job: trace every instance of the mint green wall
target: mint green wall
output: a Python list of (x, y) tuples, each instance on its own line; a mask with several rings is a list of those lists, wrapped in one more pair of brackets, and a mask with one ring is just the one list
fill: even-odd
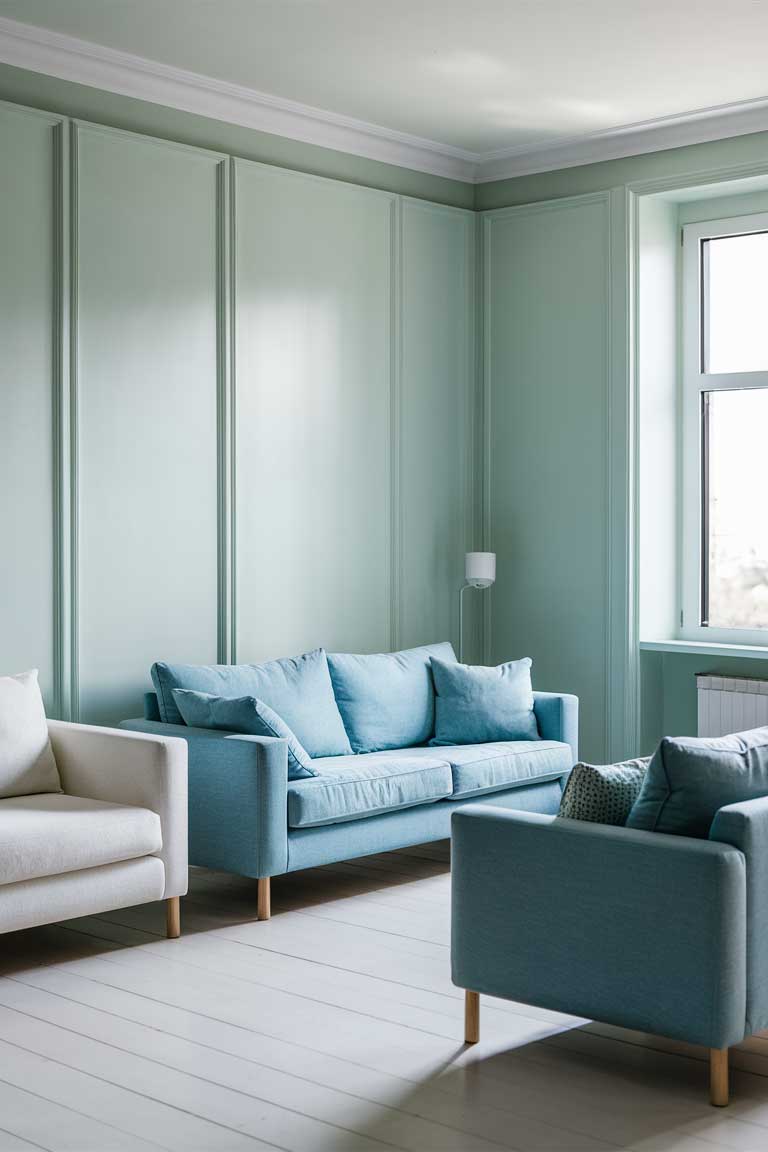
[(463, 552), (472, 545), (477, 505), (475, 437), (475, 214), (107, 127), (68, 120), (0, 106), (2, 307), (0, 519), (7, 561), (0, 568), (0, 671), (39, 666), (50, 713), (107, 724), (139, 710), (153, 659), (201, 662), (257, 659), (300, 651), (316, 644), (362, 651), (457, 636), (457, 595)]
[[(235, 651), (239, 660), (257, 660), (315, 644), (337, 649), (390, 649), (449, 636), (455, 641), (463, 555), (471, 545), (475, 508), (471, 432), (475, 414), (473, 325), (475, 221), (470, 212), (314, 179), (239, 160), (235, 165), (236, 371), (236, 560)], [(295, 558), (293, 563), (265, 562), (265, 527), (273, 556)]]
[[(0, 425), (0, 478), (6, 492), (22, 471), (24, 490), (0, 507), (2, 535), (21, 544), (0, 572), (0, 669), (38, 665), (50, 710), (105, 721), (136, 708), (150, 659), (255, 659), (319, 643), (342, 647), (392, 647), (456, 634), (462, 552), (485, 545), (499, 553), (499, 581), (493, 592), (470, 602), (465, 654), (471, 659), (534, 656), (536, 686), (573, 690), (582, 697), (584, 754), (603, 759), (621, 749), (624, 708), (633, 691), (621, 645), (631, 559), (626, 543), (629, 391), (623, 357), (628, 313), (626, 184), (665, 176), (687, 182), (713, 168), (761, 163), (768, 139), (762, 134), (473, 187), (307, 145), (0, 65), (0, 95), (48, 113), (5, 106), (0, 113), (3, 270), (1, 384), (9, 418)], [(712, 661), (647, 653), (641, 661), (643, 742), (690, 728), (696, 711), (693, 671), (712, 669)], [(481, 324), (476, 326), (476, 275), (485, 282)], [(486, 233), (484, 257), (475, 251), (479, 220)], [(471, 208), (513, 207), (477, 218)], [(750, 661), (750, 674), (768, 675), (768, 667)], [(87, 121), (71, 134), (69, 115)]]
[(391, 639), (392, 569), (391, 397), (393, 378), (392, 254), (395, 240), (395, 197), (240, 161), (235, 168), (236, 360), (237, 557), (236, 659), (251, 662), (321, 645), (333, 650), (387, 650)]
[(82, 85), (0, 63), (0, 100), (56, 113), (61, 116), (80, 119), (266, 163), (410, 196), (473, 209), (475, 190), (473, 185), (313, 145)]
[(535, 688), (572, 692), (580, 696), (582, 754), (597, 761), (606, 757), (608, 745), (608, 615), (607, 558), (608, 540), (607, 445), (608, 433), (608, 349), (610, 216), (608, 196), (601, 195), (501, 211), (484, 217), (486, 395), (488, 434), (489, 539), (497, 553), (497, 581), (491, 593), (490, 654), (493, 663), (527, 655), (532, 657)]
[[(459, 590), (464, 580), (464, 553), (480, 545), (481, 456), (478, 444), (479, 418), (475, 304), (477, 219), (471, 214), (413, 199), (402, 201), (400, 282), (402, 327), (399, 377), (394, 415), (398, 430), (398, 478), (400, 521), (395, 525), (397, 568), (394, 579), (401, 595), (392, 635), (393, 645), (430, 643), (441, 631), (442, 621), (451, 620), (450, 638), (459, 654)], [(480, 660), (482, 656), (478, 596), (465, 604), (464, 658)]]
[[(765, 193), (755, 190), (768, 153), (768, 133), (759, 134), (480, 185), (475, 204), (492, 220), (527, 212), (546, 212), (553, 232), (534, 238), (522, 235), (505, 250), (497, 244), (492, 248), (491, 315), (508, 332), (489, 336), (492, 388), (507, 388), (516, 401), (491, 411), (492, 439), (510, 458), (492, 466), (491, 507), (501, 573), (519, 557), (550, 555), (539, 574), (543, 597), (526, 577), (516, 576), (500, 614), (497, 605), (505, 586), (502, 574), (494, 594), (493, 655), (531, 649), (539, 668), (581, 695), (584, 754), (598, 757), (619, 745), (599, 738), (598, 718), (631, 712), (630, 692), (613, 694), (611, 666), (620, 667), (613, 652), (631, 631), (627, 615), (614, 607), (623, 587), (620, 566), (633, 573), (632, 505), (623, 488), (634, 464), (633, 413), (640, 416), (640, 470), (652, 475), (651, 503), (674, 499), (674, 481), (664, 485), (655, 469), (654, 452), (668, 451), (669, 429), (649, 435), (647, 392), (638, 401), (633, 389), (650, 373), (661, 383), (640, 336), (638, 382), (619, 358), (629, 346), (627, 326), (631, 303), (613, 298), (615, 289), (647, 291), (642, 278), (633, 281), (630, 185), (643, 181), (691, 188), (674, 194), (681, 206), (669, 202), (657, 205), (666, 243), (677, 244), (679, 222), (763, 208)], [(768, 662), (672, 653), (643, 652), (640, 658), (640, 710), (637, 742), (628, 744), (624, 754), (651, 750), (663, 734), (696, 734), (696, 672), (712, 672), (768, 678)], [(609, 198), (614, 220), (588, 235), (595, 249), (577, 253), (580, 225), (572, 207), (600, 194)], [(608, 569), (608, 596), (594, 604), (578, 595), (580, 573), (600, 553)], [(602, 402), (593, 385), (601, 378), (588, 345), (599, 337), (599, 316), (605, 320), (613, 361)], [(655, 547), (675, 534), (665, 506), (665, 519), (640, 506), (646, 525), (652, 523)], [(593, 280), (594, 269), (603, 265), (606, 238), (612, 229), (616, 241), (608, 269), (611, 290)], [(555, 547), (536, 539), (536, 523), (561, 543), (561, 561), (556, 568)], [(591, 308), (597, 313), (575, 333), (570, 320)], [(526, 466), (544, 490), (542, 498), (523, 483)], [(675, 288), (665, 271), (664, 299), (674, 307)], [(613, 462), (601, 475), (593, 463), (607, 451)], [(547, 497), (559, 487), (567, 515)], [(599, 525), (607, 519), (613, 524), (613, 539), (600, 533)], [(509, 540), (499, 532), (501, 515), (508, 517)], [(654, 401), (650, 422), (657, 425), (661, 406)], [(557, 345), (563, 363), (554, 365), (551, 344)], [(569, 447), (559, 441), (565, 427), (572, 433)], [(662, 635), (630, 637), (629, 652), (636, 639), (667, 639)], [(642, 530), (646, 561), (651, 534)], [(534, 435), (536, 453), (525, 445), (525, 437)], [(676, 253), (661, 255), (675, 269)], [(715, 197), (718, 179), (727, 198)], [(506, 281), (498, 300), (497, 275)], [(739, 177), (748, 196), (737, 197)], [(675, 362), (664, 367), (674, 382)], [(641, 227), (645, 225), (644, 203), (638, 213)], [(609, 675), (602, 698), (601, 674)], [(658, 338), (651, 352), (661, 354)], [(511, 454), (522, 452), (522, 465)]]
[(697, 674), (714, 674), (732, 677), (768, 679), (768, 661), (682, 654), (644, 651), (641, 656), (643, 695), (642, 730), (642, 752), (650, 753), (663, 735), (689, 736), (697, 733), (697, 695), (695, 678)]
[(60, 363), (54, 363), (54, 349), (58, 347), (54, 310), (54, 292), (59, 286), (59, 257), (52, 197), (55, 156), (61, 141), (56, 119), (20, 110), (0, 115), (0, 270), (0, 538), (3, 542), (0, 566), (0, 638), (4, 672), (37, 665), (48, 708), (57, 709), (59, 652), (56, 643), (58, 599), (54, 594), (55, 574), (60, 551), (54, 531), (55, 473), (54, 446), (57, 411), (53, 399), (59, 392)]
[(217, 325), (217, 187), (223, 158), (101, 128), (78, 125), (73, 141), (76, 178), (75, 229), (72, 261), (76, 276), (77, 354), (72, 384), (76, 399), (78, 546), (76, 554), (78, 598), (73, 713), (98, 722), (126, 714), (135, 704), (137, 686), (160, 651), (179, 661), (215, 662), (217, 654), (217, 345), (220, 334)]

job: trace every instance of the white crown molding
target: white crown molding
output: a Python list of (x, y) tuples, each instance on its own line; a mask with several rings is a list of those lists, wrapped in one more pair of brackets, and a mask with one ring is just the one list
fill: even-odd
[(474, 181), (478, 156), (470, 152), (260, 92), (38, 27), (0, 17), (0, 62), (82, 84), (315, 145), (470, 183)]
[(167, 65), (43, 28), (0, 17), (0, 62), (74, 82), (322, 147), (467, 183), (483, 183), (632, 156), (768, 130), (768, 97), (743, 101), (574, 136), (482, 153), (461, 149)]
[(474, 181), (482, 183), (660, 151), (768, 130), (768, 97), (743, 101), (545, 142), (481, 154)]

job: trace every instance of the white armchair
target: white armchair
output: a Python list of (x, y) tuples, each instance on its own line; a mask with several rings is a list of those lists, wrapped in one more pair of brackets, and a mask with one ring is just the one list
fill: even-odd
[(185, 740), (48, 720), (49, 736), (64, 791), (0, 799), (0, 933), (163, 899), (167, 901), (167, 932), (172, 938), (180, 934), (179, 897), (187, 892), (187, 746)]

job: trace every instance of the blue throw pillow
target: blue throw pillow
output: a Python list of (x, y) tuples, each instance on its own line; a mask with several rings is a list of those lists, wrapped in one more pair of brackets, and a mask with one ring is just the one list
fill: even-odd
[(706, 838), (715, 815), (722, 806), (768, 795), (768, 726), (743, 733), (717, 738), (663, 738), (652, 758), (640, 793), (627, 819), (627, 827), (664, 833)]
[(156, 690), (161, 718), (166, 723), (183, 724), (183, 719), (173, 698), (173, 689), (186, 689), (231, 699), (250, 695), (268, 704), (285, 722), (312, 758), (318, 757), (351, 754), (351, 749), (334, 696), (325, 651), (318, 649), (299, 657), (276, 660), (262, 664), (200, 666), (157, 663), (152, 667), (152, 679)]
[(235, 733), (282, 738), (287, 741), (288, 761), (288, 780), (318, 776), (318, 772), (312, 768), (310, 758), (294, 734), (277, 713), (262, 701), (250, 696), (231, 699), (185, 689), (173, 689), (173, 697), (186, 724), (195, 727), (223, 730)]
[(328, 654), (328, 663), (336, 699), (354, 752), (362, 753), (427, 744), (434, 731), (434, 688), (430, 664), (431, 656), (455, 663), (455, 653), (450, 643), (444, 642), (389, 654), (356, 655), (352, 654)]
[(493, 667), (474, 667), (456, 663), (449, 663), (433, 658), (431, 663), (436, 692), (436, 713), (435, 736), (430, 745), (478, 744), (498, 741), (535, 740), (540, 739), (536, 722), (530, 672), (532, 661), (527, 658)]

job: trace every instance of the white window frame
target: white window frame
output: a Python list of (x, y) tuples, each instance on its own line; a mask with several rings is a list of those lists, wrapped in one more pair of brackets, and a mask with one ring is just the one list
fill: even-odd
[(679, 560), (681, 591), (681, 639), (714, 643), (766, 646), (768, 642), (768, 629), (728, 629), (702, 625), (703, 545), (702, 462), (703, 458), (702, 397), (704, 392), (750, 388), (768, 388), (768, 371), (708, 374), (704, 371), (703, 292), (704, 275), (703, 242), (712, 238), (768, 231), (768, 212), (684, 225), (682, 232), (682, 325), (683, 329), (681, 406), (682, 422), (681, 478), (682, 512), (681, 550)]

